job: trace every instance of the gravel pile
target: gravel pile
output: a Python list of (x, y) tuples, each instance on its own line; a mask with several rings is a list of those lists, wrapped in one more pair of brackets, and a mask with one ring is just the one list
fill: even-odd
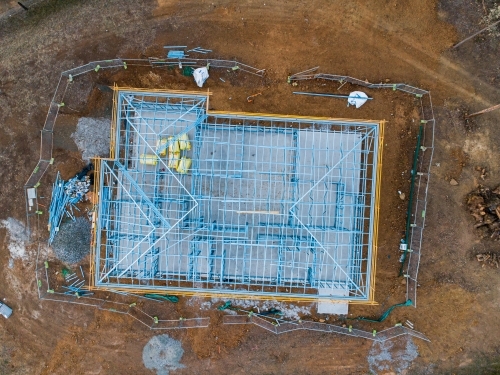
[(71, 135), (82, 154), (83, 160), (88, 161), (93, 157), (98, 156), (105, 157), (109, 157), (110, 147), (110, 132), (111, 120), (104, 118), (88, 118), (84, 117), (79, 119), (76, 130), (76, 132)]
[(184, 352), (180, 342), (169, 337), (167, 334), (155, 336), (145, 345), (143, 351), (143, 362), (146, 368), (156, 371), (157, 375), (168, 375), (170, 370), (174, 370), (185, 367), (185, 366), (179, 363), (180, 360)]
[(80, 262), (90, 251), (91, 229), (91, 225), (90, 221), (83, 217), (77, 217), (74, 221), (70, 220), (62, 223), (59, 230), (52, 243), (52, 247), (57, 258), (62, 261), (68, 264), (72, 264)]

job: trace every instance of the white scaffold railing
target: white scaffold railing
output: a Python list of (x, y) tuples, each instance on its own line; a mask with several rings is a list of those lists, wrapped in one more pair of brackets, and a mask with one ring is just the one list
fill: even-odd
[(269, 320), (254, 314), (246, 315), (225, 315), (222, 322), (229, 325), (234, 324), (254, 324), (270, 332), (277, 334), (282, 334), (288, 332), (299, 330), (306, 330), (330, 333), (335, 333), (350, 336), (363, 338), (379, 342), (390, 340), (403, 335), (409, 335), (426, 341), (430, 341), (425, 335), (419, 332), (400, 325), (388, 328), (378, 332), (374, 330), (371, 332), (361, 330), (350, 327), (341, 327), (330, 324), (302, 320), (290, 321), (285, 321), (277, 319)]

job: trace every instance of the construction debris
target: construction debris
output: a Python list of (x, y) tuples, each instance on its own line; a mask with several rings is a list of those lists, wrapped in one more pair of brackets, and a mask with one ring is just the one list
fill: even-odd
[(366, 95), (366, 93), (359, 91), (354, 91), (349, 94), (347, 107), (348, 106), (353, 105), (357, 108), (359, 108), (364, 104), (365, 104), (368, 99), (372, 99)]
[(64, 187), (66, 194), (70, 196), (72, 202), (76, 203), (76, 202), (80, 201), (89, 190), (90, 184), (90, 176), (84, 176), (82, 180), (78, 180), (76, 177), (68, 181)]
[(466, 38), (453, 46), (452, 48), (454, 49), (456, 48), (465, 42), (486, 31), (492, 28), (498, 24), (500, 23), (500, 20), (499, 20), (495, 22), (482, 29)]
[(49, 238), (49, 245), (52, 241), (59, 230), (59, 226), (63, 218), (64, 214), (71, 215), (67, 212), (66, 208), (69, 203), (70, 197), (64, 193), (64, 187), (65, 183), (60, 177), (59, 171), (56, 176), (55, 182), (53, 186), (51, 203), (49, 209), (49, 216), (48, 229), (50, 233)]
[(74, 220), (63, 222), (61, 225), (58, 234), (52, 242), (52, 247), (57, 258), (68, 264), (74, 264), (80, 262), (90, 252), (91, 224), (85, 217), (78, 217)]
[(475, 116), (490, 112), (500, 108), (500, 104), (498, 104), (493, 106), (492, 106), (480, 111), (467, 115), (463, 116), (467, 119), (468, 119)]
[(91, 158), (98, 156), (103, 157), (108, 157), (110, 150), (110, 131), (109, 131), (111, 124), (110, 120), (105, 118), (95, 118), (83, 117), (78, 120), (76, 131), (71, 136), (78, 148), (82, 153), (82, 160), (89, 162)]
[(79, 202), (84, 199), (86, 194), (90, 190), (91, 178), (85, 174), (94, 168), (91, 163), (86, 167), (83, 170), (70, 180), (66, 182), (61, 179), (59, 172), (58, 172), (53, 186), (51, 202), (49, 209), (49, 214), (48, 229), (50, 233), (49, 238), (49, 244), (51, 244), (59, 230), (60, 225), (65, 215), (66, 216), (74, 221), (75, 217), (74, 209), (80, 211), (76, 205)]
[(0, 315), (2, 315), (6, 319), (10, 317), (12, 313), (12, 309), (8, 306), (2, 302), (0, 302)]
[(488, 237), (497, 241), (500, 237), (500, 186), (493, 190), (480, 185), (477, 189), (467, 195), (466, 202), (470, 213), (475, 219), (476, 223), (474, 227), (482, 232), (482, 237), (484, 238)]
[(168, 50), (167, 58), (177, 58), (181, 59), (186, 57), (189, 55), (185, 55), (184, 51), (180, 50), (170, 50), (169, 52)]
[(208, 77), (209, 77), (208, 70), (206, 67), (201, 67), (203, 68), (198, 68), (194, 70), (193, 75), (194, 79), (198, 86), (199, 87), (201, 88)]
[(263, 94), (260, 92), (255, 94), (254, 94), (247, 97), (247, 102), (250, 103), (254, 101), (253, 97), (254, 99), (255, 97)]
[(483, 262), (482, 266), (483, 268), (487, 265), (493, 267), (499, 268), (500, 257), (499, 255), (495, 253), (488, 252), (486, 253), (481, 253), (476, 255), (476, 258), (478, 262)]
[(475, 166), (475, 170), (479, 172), (480, 172), (480, 178), (483, 180), (485, 180), (488, 175), (487, 169), (484, 167), (479, 166)]
[[(73, 295), (79, 298), (85, 296), (89, 296), (94, 294), (83, 288), (85, 287), (85, 280), (82, 275), (83, 280), (78, 277), (76, 273), (73, 273), (69, 270), (65, 268), (62, 272), (66, 282), (67, 286), (62, 286), (62, 288), (68, 290), (63, 294), (69, 295)], [(82, 268), (80, 265), (80, 271)], [(82, 273), (83, 276), (83, 270)]]
[(248, 103), (252, 103), (254, 99), (252, 98), (256, 98), (255, 97), (263, 94), (260, 92), (256, 93), (258, 94), (252, 94), (254, 95), (247, 96), (247, 101)]
[(186, 51), (189, 52), (193, 52), (197, 53), (206, 54), (210, 52), (212, 52), (212, 50), (204, 49), (200, 47), (196, 47), (196, 48)]
[(171, 302), (176, 303), (180, 300), (179, 299), (177, 296), (165, 294), (144, 294), (144, 297), (149, 298), (160, 300), (167, 301)]
[(343, 98), (348, 99), (348, 107), (353, 104), (357, 108), (361, 107), (367, 100), (372, 100), (373, 98), (368, 97), (366, 94), (360, 91), (355, 91), (347, 95), (330, 94), (326, 93), (303, 92), (293, 92), (293, 94), (312, 96), (328, 97), (337, 98)]

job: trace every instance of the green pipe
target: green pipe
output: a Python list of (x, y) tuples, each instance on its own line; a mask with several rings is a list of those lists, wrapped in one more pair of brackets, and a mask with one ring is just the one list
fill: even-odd
[(176, 296), (164, 294), (144, 294), (144, 297), (149, 298), (160, 300), (171, 301), (169, 302), (177, 303), (179, 300), (180, 299)]
[(408, 205), (406, 225), (405, 236), (405, 243), (407, 246), (406, 250), (404, 251), (400, 269), (399, 276), (403, 276), (403, 270), (406, 260), (408, 251), (410, 231), (411, 218), (411, 214), (413, 202), (414, 188), (415, 180), (417, 173), (417, 166), (418, 158), (423, 130), (423, 125), (420, 125), (417, 140), (417, 144), (414, 153), (412, 172), (410, 187), (409, 200)]
[(379, 319), (371, 319), (363, 317), (352, 318), (348, 318), (346, 319), (353, 320), (357, 320), (371, 322), (377, 323), (379, 322), (383, 322), (395, 308), (400, 307), (409, 306), (413, 305), (411, 300), (407, 300), (406, 302), (398, 304), (396, 304), (392, 306), (387, 310), (383, 313)]

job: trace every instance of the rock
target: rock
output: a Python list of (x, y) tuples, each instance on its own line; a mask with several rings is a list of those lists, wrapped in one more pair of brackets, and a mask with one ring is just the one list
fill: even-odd
[(405, 193), (400, 193), (399, 196), (401, 200), (404, 200), (405, 198)]
[(458, 182), (454, 179), (450, 179), (450, 185), (454, 186), (458, 185)]
[(325, 319), (319, 319), (320, 324), (321, 323), (324, 323), (325, 321)]

